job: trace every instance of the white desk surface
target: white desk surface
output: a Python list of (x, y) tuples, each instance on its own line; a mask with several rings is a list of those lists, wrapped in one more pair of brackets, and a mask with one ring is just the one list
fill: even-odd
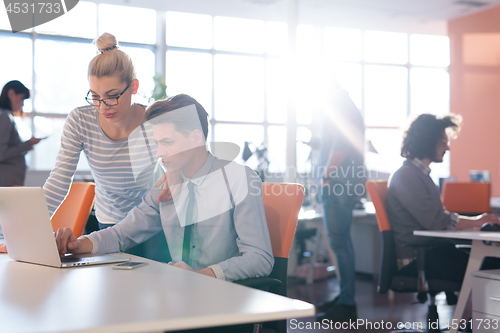
[(467, 239), (475, 240), (496, 241), (500, 241), (500, 232), (486, 232), (478, 230), (472, 229), (465, 229), (463, 230), (419, 230), (413, 231), (414, 235), (420, 236), (439, 237), (444, 238)]
[(174, 330), (247, 323), (302, 317), (314, 316), (315, 312), (314, 306), (308, 303), (241, 286), (145, 259), (123, 254), (119, 255), (130, 256), (135, 261), (148, 261), (149, 265), (133, 270), (112, 270), (112, 264), (70, 268), (54, 268), (38, 265), (12, 261), (4, 254), (0, 254), (0, 332), (125, 332), (161, 332)]
[[(464, 312), (472, 290), (472, 273), (479, 270), (485, 257), (500, 257), (500, 246), (495, 246), (496, 243), (489, 245), (483, 243), (483, 241), (487, 241), (500, 242), (500, 232), (487, 232), (471, 229), (451, 231), (446, 230), (440, 231), (414, 231), (414, 235), (445, 238), (466, 239), (472, 239), (472, 245), (467, 267), (458, 300), (455, 310), (453, 320), (455, 322), (459, 322), (462, 318)], [(451, 327), (449, 333), (457, 333), (457, 327)]]

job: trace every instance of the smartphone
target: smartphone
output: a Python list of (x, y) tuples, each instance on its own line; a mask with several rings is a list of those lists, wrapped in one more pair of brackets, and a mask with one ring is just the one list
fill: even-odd
[(112, 266), (113, 269), (130, 270), (138, 268), (149, 264), (146, 262), (133, 262), (129, 261), (124, 263)]

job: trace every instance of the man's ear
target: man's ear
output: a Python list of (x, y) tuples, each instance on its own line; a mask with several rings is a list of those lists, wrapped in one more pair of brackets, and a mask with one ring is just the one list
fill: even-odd
[(131, 84), (131, 88), (132, 94), (137, 94), (137, 93), (139, 86), (139, 81), (137, 79), (133, 79), (135, 80), (132, 80)]
[(195, 129), (191, 134), (194, 141), (197, 145), (205, 144), (204, 143), (204, 138), (203, 134), (200, 129)]

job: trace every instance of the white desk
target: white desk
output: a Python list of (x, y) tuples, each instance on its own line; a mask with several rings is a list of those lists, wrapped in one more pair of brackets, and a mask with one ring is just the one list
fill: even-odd
[(136, 261), (148, 261), (149, 265), (133, 270), (114, 270), (108, 265), (103, 265), (60, 269), (12, 261), (3, 253), (0, 257), (0, 332), (142, 332), (161, 332), (174, 330), (278, 320), (290, 318), (315, 316), (314, 305), (208, 277), (156, 262), (124, 254), (119, 255), (132, 257)]
[[(478, 230), (472, 230), (451, 231), (414, 231), (414, 235), (423, 236), (460, 239), (468, 239), (472, 240), (472, 247), (465, 275), (456, 307), (453, 318), (455, 322), (459, 322), (462, 316), (471, 293), (472, 283), (472, 279), (471, 272), (479, 270), (485, 257), (500, 257), (500, 246), (493, 246), (485, 245), (482, 241), (493, 241), (500, 242), (500, 233), (492, 232), (482, 232)], [(457, 329), (450, 328), (450, 333), (456, 333)]]

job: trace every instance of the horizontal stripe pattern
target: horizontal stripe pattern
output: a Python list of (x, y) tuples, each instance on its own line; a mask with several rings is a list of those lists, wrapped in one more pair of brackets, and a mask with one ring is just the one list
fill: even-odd
[[(155, 162), (151, 157), (143, 140), (132, 140), (129, 148), (129, 140), (113, 141), (106, 137), (99, 125), (97, 110), (91, 106), (84, 106), (73, 110), (68, 116), (63, 131), (60, 149), (58, 153), (55, 166), (43, 187), (51, 216), (66, 196), (73, 177), (82, 151), (87, 158), (96, 186), (96, 195), (95, 210), (98, 221), (102, 223), (116, 223), (122, 220), (130, 210), (141, 202), (142, 196), (149, 190), (136, 184), (134, 174), (138, 175), (141, 171)], [(149, 140), (153, 159), (156, 151), (153, 140)], [(146, 130), (146, 134), (149, 138), (153, 137), (150, 125)]]

